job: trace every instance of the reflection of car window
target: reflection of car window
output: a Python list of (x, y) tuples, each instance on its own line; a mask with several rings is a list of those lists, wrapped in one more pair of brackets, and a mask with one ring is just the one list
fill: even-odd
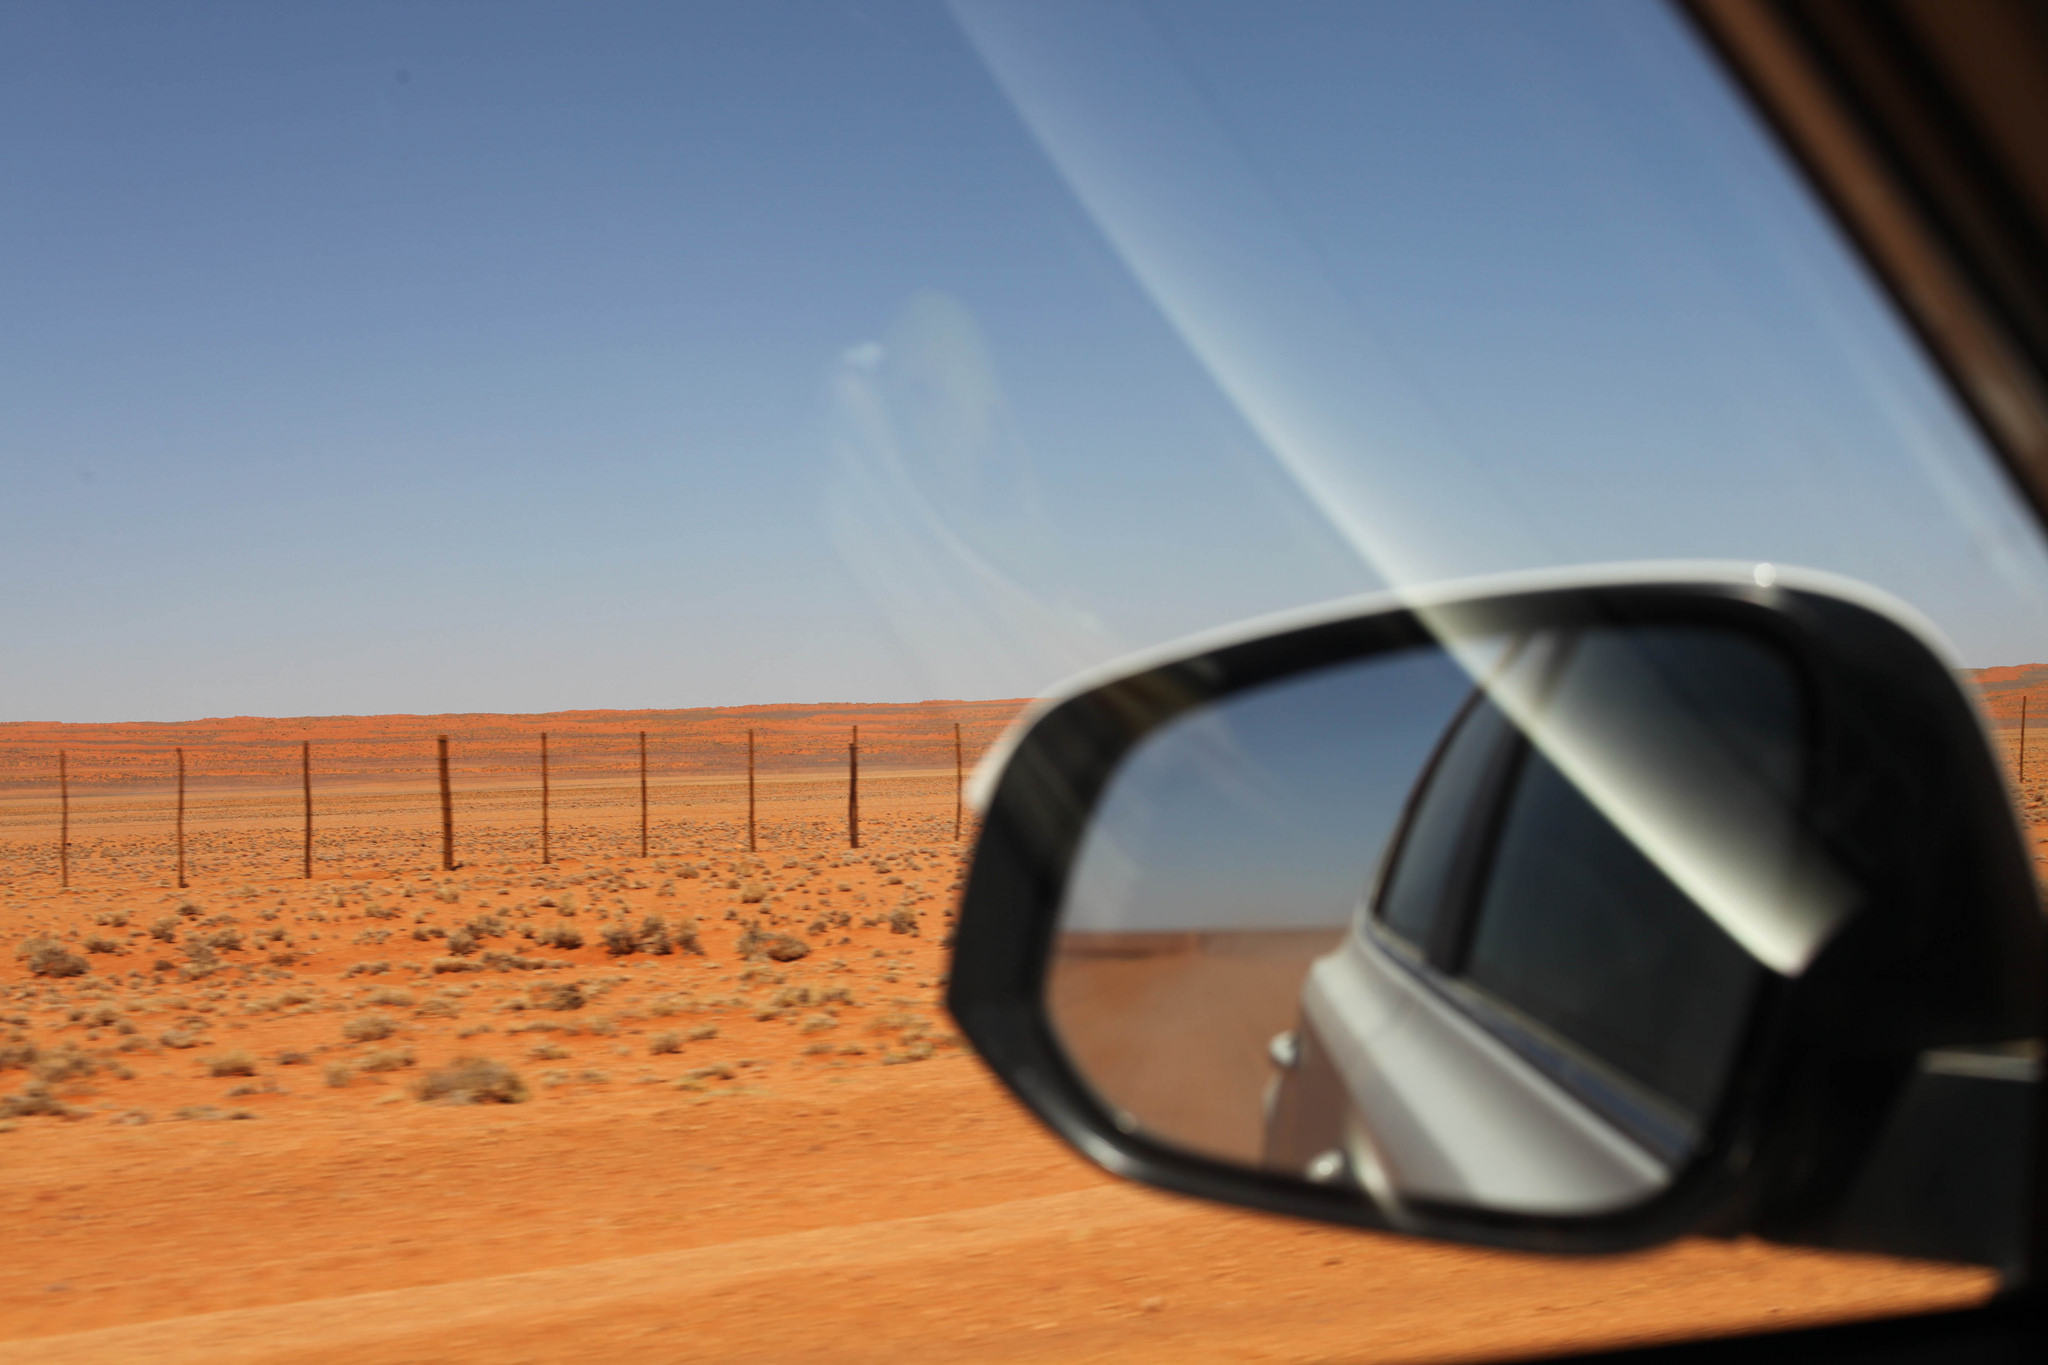
[[(1457, 877), (1469, 860), (1471, 814), (1495, 782), (1510, 726), (1498, 707), (1486, 695), (1476, 693), (1461, 714), (1423, 781), (1415, 808), (1409, 814), (1395, 863), (1389, 873), (1379, 909), (1383, 925), (1396, 935), (1420, 947), (1427, 947), (1433, 927), (1446, 904), (1460, 899)], [(1531, 653), (1525, 649), (1517, 665)]]
[[(1697, 1118), (1708, 1109), (1728, 1067), (1760, 970), (1748, 955), (1597, 810), (1549, 760), (1532, 748), (1513, 787), (1466, 963), (1469, 980)], [(1621, 704), (1601, 693), (1620, 648), (1672, 685), (1670, 693), (1698, 708), (1694, 717), (1729, 748), (1765, 790), (1788, 794), (1796, 776), (1799, 729), (1797, 686), (1775, 658), (1724, 636), (1694, 630), (1633, 633), (1626, 645), (1592, 636), (1574, 653), (1550, 704), (1598, 713)]]

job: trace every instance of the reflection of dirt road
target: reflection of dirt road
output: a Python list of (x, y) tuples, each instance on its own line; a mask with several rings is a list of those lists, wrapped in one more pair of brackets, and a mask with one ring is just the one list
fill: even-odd
[(1136, 1119), (1146, 1132), (1198, 1152), (1250, 1164), (1259, 1162), (1263, 1144), (1265, 1091), (1274, 1074), (1268, 1047), (1274, 1035), (1297, 1024), (1301, 986), (1316, 958), (1337, 946), (1340, 929), (1181, 933), (1073, 933), (1058, 938), (1046, 988), (1055, 1026), (1074, 1063), (1098, 1094)]
[[(288, 837), (263, 810), (204, 830), (191, 892), (166, 887), (160, 830), (75, 828), (77, 890), (55, 891), (40, 836), (0, 829), (0, 1098), (30, 1093), (29, 1047), (67, 1118), (31, 1113), (0, 1124), (0, 1363), (95, 1361), (741, 1360), (1420, 1359), (1626, 1341), (1959, 1302), (1983, 1293), (1981, 1275), (1732, 1245), (1689, 1245), (1646, 1257), (1580, 1263), (1480, 1254), (1244, 1215), (1109, 1182), (1022, 1116), (951, 1041), (936, 1006), (955, 859), (950, 778), (878, 784), (860, 862), (840, 845), (843, 793), (788, 784), (764, 801), (762, 858), (738, 853), (732, 807), (672, 810), (656, 824), (655, 858), (623, 859), (631, 801), (584, 807), (561, 836), (578, 857), (552, 869), (532, 865), (527, 812), (474, 810), (454, 877), (436, 870), (429, 820), (386, 830), (364, 810), (316, 881), (291, 879)], [(448, 1109), (413, 1100), (406, 1082), (461, 1052), (496, 1057), (524, 1073), (532, 1103)], [(695, 925), (707, 953), (608, 955), (601, 938), (654, 915)], [(29, 934), (56, 934), (92, 966), (87, 976), (29, 979), (13, 950)], [(751, 916), (812, 946), (799, 962), (748, 964), (735, 940)], [(573, 982), (582, 1008), (550, 1011), (539, 1002)], [(209, 1071), (247, 1052), (255, 1075)], [(465, 955), (450, 940), (471, 926), (482, 936)], [(374, 1014), (394, 1031), (372, 1038), (359, 1026)]]

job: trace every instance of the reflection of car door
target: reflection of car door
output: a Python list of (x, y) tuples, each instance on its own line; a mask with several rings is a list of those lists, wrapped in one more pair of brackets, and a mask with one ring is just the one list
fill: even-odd
[[(1481, 690), (1462, 710), (1417, 787), (1374, 898), (1342, 946), (1318, 962), (1303, 990), (1301, 1026), (1275, 1053), (1284, 1068), (1270, 1105), (1266, 1160), (1276, 1168), (1376, 1186), (1382, 1195), (1478, 1199), (1497, 1206), (1581, 1211), (1638, 1198), (1660, 1186), (1700, 1139), (1698, 1127), (1731, 1063), (1759, 969)], [(1797, 777), (1772, 769), (1798, 728), (1797, 692), (1779, 660), (1751, 657), (1693, 631), (1632, 646), (1631, 666), (1653, 665), (1724, 745), (1767, 787), (1780, 790)], [(1528, 641), (1507, 663), (1493, 691), (1540, 698), (1542, 707), (1601, 707), (1603, 682), (1619, 672), (1608, 638), (1595, 631), (1576, 639)]]

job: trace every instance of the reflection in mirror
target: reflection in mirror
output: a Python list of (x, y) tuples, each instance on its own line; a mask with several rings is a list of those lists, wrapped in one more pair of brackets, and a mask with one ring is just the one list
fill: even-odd
[[(1202, 1155), (1358, 1189), (1391, 1211), (1418, 1198), (1519, 1213), (1592, 1214), (1636, 1205), (1667, 1187), (1703, 1145), (1776, 954), (1811, 950), (1814, 873), (1795, 833), (1807, 727), (1795, 673), (1773, 649), (1724, 630), (1669, 626), (1544, 632), (1387, 653), (1237, 692), (1170, 720), (1135, 745), (1100, 797), (1065, 893), (1047, 988), (1049, 1015), (1076, 1069), (1128, 1128)], [(1677, 845), (1662, 809), (1717, 833), (1742, 866), (1702, 879), (1703, 851)], [(1586, 790), (1619, 772), (1632, 809), (1616, 817), (1614, 789)]]

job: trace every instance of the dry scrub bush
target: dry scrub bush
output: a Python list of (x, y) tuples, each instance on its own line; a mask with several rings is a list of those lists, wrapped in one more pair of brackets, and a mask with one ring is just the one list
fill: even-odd
[(388, 1016), (373, 1013), (361, 1016), (345, 1024), (342, 1031), (345, 1039), (351, 1042), (364, 1042), (377, 1041), (390, 1037), (397, 1032), (398, 1024)]
[(531, 1048), (528, 1055), (531, 1059), (539, 1061), (564, 1060), (571, 1055), (568, 1050), (553, 1043), (544, 1043)]
[(697, 1026), (688, 1031), (687, 1038), (691, 1041), (705, 1041), (716, 1038), (719, 1032), (717, 1026), (708, 1024)]
[(88, 954), (116, 954), (122, 951), (122, 946), (117, 940), (99, 935), (93, 935), (86, 938), (83, 946)]
[(203, 1033), (197, 1030), (171, 1029), (160, 1035), (158, 1042), (164, 1047), (181, 1050), (195, 1048), (205, 1041)]
[(919, 936), (919, 927), (916, 915), (905, 907), (899, 907), (888, 914), (887, 921), (892, 934), (906, 934), (912, 936)]
[(413, 1005), (415, 997), (410, 991), (394, 987), (383, 987), (373, 990), (367, 997), (367, 1003), (375, 1006), (406, 1007)]
[(533, 988), (529, 998), (534, 1008), (558, 1011), (580, 1010), (587, 1004), (588, 997), (581, 984), (576, 982), (567, 982)]
[(765, 900), (768, 893), (766, 885), (758, 881), (750, 880), (740, 887), (740, 899), (742, 903), (751, 904), (757, 904)]
[(55, 978), (68, 978), (87, 974), (89, 967), (85, 959), (71, 952), (56, 940), (46, 937), (30, 938), (19, 946), (16, 954), (33, 976)]
[(467, 928), (461, 928), (447, 936), (446, 947), (449, 954), (459, 957), (472, 955), (479, 951), (480, 943), (476, 936)]
[(528, 1089), (516, 1071), (496, 1060), (479, 1057), (464, 1057), (427, 1073), (414, 1084), (413, 1092), (420, 1101), (451, 1104), (518, 1103), (528, 1099)]
[(654, 1034), (649, 1040), (649, 1054), (659, 1055), (681, 1053), (684, 1039), (681, 1034), (671, 1029)]
[(534, 942), (540, 946), (569, 950), (580, 949), (584, 943), (583, 935), (574, 927), (564, 923), (541, 929), (534, 937)]
[(411, 1048), (379, 1049), (367, 1055), (360, 1061), (358, 1069), (364, 1072), (379, 1073), (409, 1068), (415, 1064), (415, 1056)]
[(354, 1075), (353, 1069), (344, 1063), (331, 1061), (324, 1069), (323, 1073), (325, 1084), (333, 1088), (346, 1088), (351, 1082)]
[(204, 1065), (208, 1075), (214, 1077), (253, 1076), (257, 1074), (257, 1059), (250, 1053), (244, 1050), (236, 1050), (206, 1059)]
[(14, 1095), (0, 1098), (0, 1120), (34, 1116), (71, 1117), (74, 1111), (55, 1097), (43, 1083), (33, 1083)]
[(32, 1075), (39, 1081), (47, 1083), (59, 1083), (88, 1076), (98, 1069), (98, 1063), (76, 1048), (68, 1045), (52, 1053), (45, 1053), (31, 1068)]

